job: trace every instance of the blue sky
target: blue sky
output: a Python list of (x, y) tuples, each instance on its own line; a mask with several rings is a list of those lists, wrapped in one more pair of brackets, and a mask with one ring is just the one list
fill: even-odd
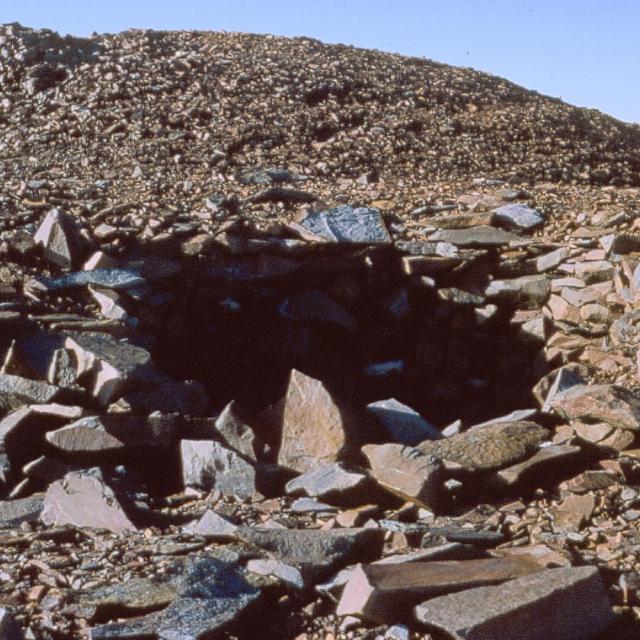
[(309, 36), (331, 43), (342, 43), (424, 57), (450, 64), (471, 67), (501, 76), (527, 87), (580, 106), (596, 108), (624, 120), (640, 123), (640, 0), (228, 0), (0, 0), (0, 22), (18, 21), (26, 26), (51, 28), (65, 34), (88, 35), (94, 32), (116, 32), (130, 28), (222, 30)]

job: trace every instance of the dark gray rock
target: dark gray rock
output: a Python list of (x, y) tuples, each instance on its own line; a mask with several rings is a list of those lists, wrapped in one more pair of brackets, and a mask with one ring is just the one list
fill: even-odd
[(37, 521), (43, 508), (44, 498), (44, 494), (35, 494), (26, 498), (15, 499), (13, 500), (0, 501), (0, 527), (13, 527), (17, 526), (23, 522), (33, 522)]
[(414, 446), (428, 439), (438, 439), (443, 436), (434, 426), (429, 423), (410, 407), (401, 403), (392, 397), (391, 399), (375, 401), (367, 405), (367, 411), (375, 416), (389, 435), (393, 442), (410, 446)]
[(14, 618), (11, 612), (6, 607), (0, 607), (0, 640), (22, 640), (24, 637), (20, 626)]
[(542, 214), (535, 209), (523, 204), (507, 204), (494, 210), (494, 220), (498, 223), (510, 229), (523, 230), (530, 230), (543, 225), (545, 220)]
[(39, 291), (46, 292), (52, 292), (93, 285), (111, 289), (124, 289), (133, 288), (144, 284), (145, 280), (138, 271), (124, 268), (111, 268), (86, 271), (73, 272), (62, 276), (50, 278), (40, 277), (27, 282), (27, 289), (35, 293)]
[(242, 418), (240, 407), (233, 401), (226, 405), (218, 417), (215, 422), (215, 429), (222, 439), (225, 445), (239, 453), (249, 460), (255, 461), (257, 452), (257, 443), (255, 434), (252, 429)]
[(391, 237), (378, 210), (374, 208), (360, 207), (355, 208), (349, 205), (342, 205), (326, 211), (311, 212), (302, 220), (300, 224), (316, 235), (331, 242), (368, 244), (391, 243)]
[(381, 556), (384, 533), (381, 529), (368, 529), (296, 530), (242, 527), (237, 530), (239, 538), (274, 555), (285, 563), (295, 567), (301, 572), (306, 585), (316, 582), (352, 562), (357, 561), (365, 562), (377, 559)]
[(27, 403), (43, 404), (52, 402), (57, 398), (60, 393), (60, 388), (41, 381), (28, 379), (20, 376), (0, 373), (0, 394), (6, 397), (11, 396), (22, 399)]
[[(169, 575), (169, 587), (156, 591), (158, 605), (168, 599), (173, 589), (178, 594), (163, 610), (125, 621), (97, 626), (91, 630), (91, 640), (114, 640), (124, 638), (151, 638), (159, 640), (203, 640), (220, 631), (230, 623), (238, 619), (247, 607), (259, 598), (261, 592), (247, 581), (244, 570), (238, 565), (237, 555), (228, 552), (215, 555), (188, 557), (184, 563), (173, 568), (174, 575)], [(118, 596), (118, 602), (126, 602), (132, 588), (126, 584)], [(144, 593), (144, 587), (148, 585), (148, 581), (136, 587), (135, 592), (143, 600), (147, 598)]]
[(206, 490), (218, 489), (223, 495), (235, 496), (241, 499), (248, 499), (256, 493), (256, 473), (254, 467), (235, 452), (223, 446), (218, 442), (202, 440), (182, 440), (180, 449), (181, 453), (183, 481), (185, 486), (197, 487)]

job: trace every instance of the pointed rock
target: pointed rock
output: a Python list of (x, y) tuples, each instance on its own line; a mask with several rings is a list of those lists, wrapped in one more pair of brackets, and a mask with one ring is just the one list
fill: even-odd
[(383, 487), (404, 500), (408, 500), (426, 508), (433, 508), (438, 504), (438, 500), (442, 490), (442, 484), (444, 480), (442, 463), (431, 456), (425, 454), (414, 448), (398, 444), (389, 444), (375, 445), (371, 444), (363, 446), (362, 451), (369, 461), (373, 478)]
[(242, 419), (240, 409), (236, 402), (232, 401), (226, 405), (218, 417), (215, 422), (215, 428), (222, 438), (225, 445), (241, 454), (248, 459), (254, 461), (256, 460), (257, 446), (256, 437), (251, 427)]
[(57, 209), (52, 209), (45, 217), (35, 234), (34, 239), (35, 243), (43, 247), (45, 257), (51, 262), (64, 269), (71, 269), (77, 258), (77, 239), (75, 231), (73, 218)]
[(58, 481), (51, 484), (46, 493), (43, 507), (40, 517), (45, 524), (54, 525), (70, 524), (79, 527), (88, 527), (107, 530), (117, 533), (137, 529), (125, 514), (111, 489), (101, 480), (99, 470), (97, 473), (83, 472), (69, 472), (62, 481)]
[(594, 567), (569, 568), (549, 569), (496, 586), (479, 587), (458, 593), (439, 597), (422, 604), (415, 608), (416, 617), (420, 622), (447, 633), (455, 640), (561, 640), (588, 640), (608, 627), (614, 617), (598, 569)]
[(255, 469), (235, 452), (223, 446), (217, 442), (202, 440), (181, 440), (181, 454), (183, 479), (184, 485), (209, 490), (217, 489), (224, 495), (235, 496), (243, 500), (250, 498), (256, 493), (255, 481), (256, 477)]
[(391, 623), (408, 615), (411, 608), (424, 600), (445, 594), (481, 586), (497, 584), (542, 570), (540, 565), (525, 555), (520, 557), (451, 561), (418, 562), (358, 565), (345, 587), (336, 612), (338, 616), (353, 615), (378, 623)]
[(337, 461), (345, 455), (358, 427), (353, 410), (343, 404), (337, 405), (321, 381), (312, 378), (296, 370), (292, 370), (284, 403), (282, 430), (282, 441), (277, 462), (282, 466), (300, 472), (305, 472), (320, 465)]

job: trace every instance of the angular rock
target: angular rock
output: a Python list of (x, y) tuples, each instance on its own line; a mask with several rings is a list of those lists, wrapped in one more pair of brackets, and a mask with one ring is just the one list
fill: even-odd
[(580, 457), (581, 451), (580, 447), (565, 445), (556, 445), (542, 448), (528, 459), (516, 465), (498, 471), (492, 481), (500, 486), (510, 488), (528, 482), (542, 482), (547, 479), (548, 473), (557, 473), (559, 469), (571, 468), (570, 464)]
[(88, 388), (101, 404), (107, 405), (119, 396), (129, 387), (144, 384), (160, 383), (164, 380), (152, 365), (150, 354), (146, 350), (128, 343), (118, 341), (111, 336), (82, 334), (68, 337), (64, 346), (73, 352), (77, 361), (77, 374), (79, 379), (86, 378)]
[(368, 478), (365, 474), (349, 470), (340, 463), (331, 463), (318, 467), (299, 476), (288, 482), (285, 488), (288, 494), (304, 493), (309, 496), (327, 499), (336, 498), (344, 498), (362, 493)]
[(284, 401), (282, 429), (282, 441), (278, 457), (278, 464), (298, 472), (305, 472), (320, 465), (335, 462), (342, 458), (347, 452), (357, 426), (353, 411), (344, 404), (337, 404), (321, 382), (294, 369), (290, 376), (287, 392)]
[(147, 449), (151, 447), (167, 446), (176, 439), (179, 422), (174, 416), (151, 416), (147, 418), (141, 416), (125, 414), (110, 414), (101, 416), (88, 416), (75, 421), (61, 428), (46, 434), (47, 441), (57, 449), (69, 453), (83, 453), (110, 452), (130, 448)]
[(417, 449), (398, 444), (391, 444), (375, 445), (371, 444), (363, 446), (362, 451), (369, 461), (373, 478), (383, 487), (404, 500), (408, 500), (426, 508), (432, 508), (437, 505), (442, 489), (442, 484), (444, 480), (442, 463), (431, 456), (426, 455)]
[(485, 296), (490, 299), (502, 300), (508, 303), (516, 304), (526, 309), (539, 309), (548, 298), (550, 291), (550, 285), (548, 279), (543, 275), (532, 275), (506, 280), (493, 280), (484, 291)]
[(384, 532), (380, 529), (372, 529), (294, 530), (241, 527), (238, 531), (239, 538), (274, 555), (285, 563), (295, 567), (300, 571), (307, 586), (335, 572), (339, 569), (357, 560), (367, 562), (379, 558), (382, 553)]
[(229, 520), (210, 509), (207, 510), (200, 519), (189, 524), (183, 527), (183, 532), (188, 534), (201, 536), (208, 539), (231, 539), (235, 538), (238, 527)]
[(439, 597), (419, 605), (415, 610), (416, 616), (421, 623), (429, 625), (449, 634), (454, 640), (568, 640), (588, 640), (608, 627), (612, 620), (613, 614), (600, 576), (596, 567), (549, 569), (496, 586), (479, 587), (458, 593)]
[(146, 282), (137, 270), (120, 268), (111, 268), (107, 269), (96, 269), (88, 271), (73, 272), (62, 276), (50, 278), (41, 277), (32, 279), (25, 285), (27, 290), (35, 292), (52, 292), (59, 291), (92, 285), (113, 289), (129, 289), (142, 285)]
[(262, 558), (258, 559), (252, 559), (248, 561), (246, 568), (248, 572), (275, 577), (284, 582), (298, 589), (303, 589), (305, 585), (304, 579), (301, 572), (295, 567), (273, 558)]
[(532, 559), (524, 555), (520, 557), (451, 561), (412, 562), (397, 564), (382, 564), (358, 565), (345, 587), (336, 611), (338, 616), (353, 615), (381, 624), (388, 624), (406, 616), (411, 608), (422, 601), (449, 593), (486, 585), (497, 584), (540, 571), (541, 567)]
[[(204, 557), (192, 556), (187, 559), (181, 572), (171, 581), (177, 584), (168, 586), (166, 598), (173, 587), (179, 592), (177, 597), (163, 610), (127, 620), (98, 626), (91, 629), (91, 640), (115, 640), (121, 638), (146, 637), (170, 640), (199, 640), (216, 634), (226, 626), (240, 617), (247, 608), (259, 598), (261, 592), (246, 580), (244, 570), (238, 566), (237, 556), (227, 551), (226, 557)], [(135, 592), (143, 592), (138, 586)]]
[(60, 392), (59, 388), (41, 381), (33, 380), (14, 375), (0, 373), (0, 394), (17, 397), (24, 400), (27, 403), (43, 404), (52, 402), (59, 396)]
[(106, 529), (115, 533), (121, 533), (127, 530), (135, 530), (136, 528), (125, 514), (111, 489), (100, 478), (101, 473), (70, 472), (60, 481), (55, 482), (50, 485), (45, 495), (43, 507), (40, 517), (43, 523), (51, 525), (60, 525), (69, 524), (80, 527), (89, 527), (99, 529)]
[(507, 204), (494, 210), (494, 218), (497, 223), (509, 229), (523, 230), (527, 231), (544, 225), (545, 220), (541, 213), (535, 209), (523, 204)]
[(521, 240), (520, 236), (491, 226), (483, 225), (466, 229), (440, 229), (429, 236), (429, 241), (448, 242), (457, 246), (468, 247), (495, 247), (509, 244), (511, 242), (516, 242)]
[(355, 208), (349, 205), (342, 205), (329, 210), (312, 212), (300, 221), (301, 225), (316, 235), (330, 242), (366, 244), (386, 244), (391, 242), (391, 237), (378, 210), (374, 208), (360, 207)]
[(556, 394), (548, 403), (548, 407), (568, 420), (579, 420), (587, 422), (604, 422), (614, 427), (636, 431), (640, 429), (640, 398), (632, 391), (619, 386), (602, 384), (604, 385), (576, 385), (561, 393)]
[(385, 400), (376, 401), (367, 405), (367, 411), (375, 416), (394, 442), (410, 446), (414, 446), (428, 439), (438, 439), (443, 436), (436, 428), (425, 420), (416, 412), (408, 406), (392, 398)]
[(75, 233), (74, 219), (70, 216), (57, 209), (52, 209), (45, 217), (35, 234), (34, 239), (35, 243), (43, 247), (45, 257), (51, 262), (64, 269), (70, 269), (77, 260), (78, 239)]
[(291, 511), (296, 514), (315, 513), (320, 515), (323, 514), (329, 514), (337, 512), (337, 507), (331, 505), (326, 503), (320, 502), (314, 498), (302, 497), (293, 501), (290, 506)]
[(239, 453), (249, 460), (255, 461), (257, 452), (257, 443), (255, 434), (249, 425), (242, 419), (238, 405), (233, 401), (225, 406), (216, 420), (215, 424), (215, 428), (222, 438), (225, 445)]
[(217, 489), (224, 495), (235, 496), (243, 500), (250, 498), (256, 493), (255, 479), (256, 475), (255, 469), (235, 452), (223, 446), (217, 442), (202, 440), (182, 440), (180, 447), (183, 481), (184, 485), (209, 490)]
[(26, 498), (0, 501), (0, 527), (15, 527), (19, 525), (23, 522), (33, 522), (37, 521), (43, 508), (44, 494), (35, 494)]
[(452, 463), (467, 472), (497, 470), (519, 462), (537, 451), (539, 445), (549, 437), (549, 431), (536, 423), (524, 421), (492, 423), (491, 424), (440, 440), (423, 442), (416, 448), (423, 453), (432, 456), (446, 463)]

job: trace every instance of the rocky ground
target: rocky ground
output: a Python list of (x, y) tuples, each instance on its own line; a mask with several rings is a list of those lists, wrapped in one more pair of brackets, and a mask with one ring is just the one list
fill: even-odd
[(0, 638), (128, 638), (439, 639), (632, 639), (640, 633), (640, 392), (638, 378), (640, 271), (640, 129), (470, 70), (309, 40), (239, 34), (130, 32), (79, 39), (8, 24), (0, 29), (0, 625)]

